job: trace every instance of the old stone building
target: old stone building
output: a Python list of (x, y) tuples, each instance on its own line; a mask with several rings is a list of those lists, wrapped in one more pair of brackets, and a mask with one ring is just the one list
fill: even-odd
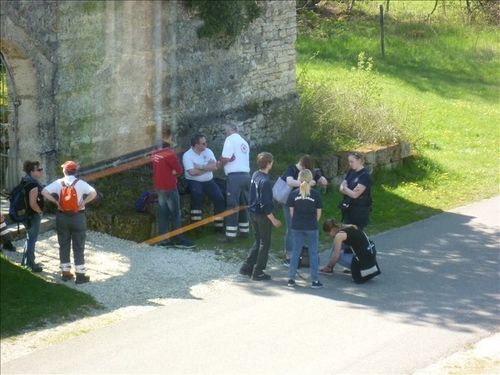
[(159, 126), (167, 124), (173, 129), (178, 144), (187, 146), (189, 138), (196, 130), (206, 132), (213, 150), (218, 152), (223, 140), (223, 123), (237, 120), (251, 145), (270, 143), (280, 136), (290, 120), (290, 110), (297, 102), (295, 91), (295, 42), (296, 34), (295, 1), (260, 1), (261, 15), (229, 48), (218, 47), (214, 41), (197, 38), (196, 30), (203, 23), (194, 13), (187, 10), (183, 1), (98, 1), (0, 0), (0, 36), (2, 99), (1, 135), (2, 170), (0, 188), (9, 190), (20, 179), (23, 160), (40, 160), (46, 170), (45, 179), (50, 180), (60, 174), (60, 160), (74, 159), (84, 167), (114, 161), (122, 156), (150, 149), (159, 135)]

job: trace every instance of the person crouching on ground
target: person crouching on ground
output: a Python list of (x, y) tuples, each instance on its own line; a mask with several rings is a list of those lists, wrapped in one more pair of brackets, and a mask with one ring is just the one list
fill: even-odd
[(333, 267), (338, 264), (344, 267), (344, 272), (349, 273), (350, 272), (353, 255), (349, 246), (349, 251), (345, 252), (346, 247), (341, 246), (343, 245), (347, 239), (348, 234), (344, 231), (348, 228), (351, 228), (357, 231), (347, 230), (351, 234), (349, 240), (349, 244), (358, 244), (358, 242), (364, 243), (365, 235), (354, 225), (342, 225), (334, 219), (328, 219), (323, 224), (323, 230), (326, 234), (334, 239), (332, 250), (328, 264), (320, 269), (318, 273), (329, 275), (334, 275)]
[(376, 263), (376, 251), (372, 254), (371, 250), (372, 246), (364, 232), (355, 225), (342, 225), (334, 219), (327, 219), (323, 225), (323, 230), (328, 233), (330, 237), (334, 237), (334, 245), (330, 259), (326, 265), (320, 269), (319, 273), (333, 275), (333, 267), (337, 264), (339, 264), (353, 272), (353, 281), (358, 282), (353, 270), (351, 270), (353, 258), (353, 254), (349, 252), (347, 253), (342, 250), (343, 246), (347, 246), (348, 249), (352, 248), (354, 252), (361, 262), (366, 263)]
[(254, 173), (251, 180), (250, 191), (249, 216), (253, 227), (254, 237), (255, 241), (246, 260), (240, 269), (241, 275), (251, 276), (252, 280), (259, 281), (270, 280), (271, 276), (263, 272), (267, 268), (268, 255), (271, 239), (271, 232), (272, 226), (279, 228), (281, 223), (273, 214), (274, 206), (272, 193), (272, 189), (268, 174), (273, 165), (273, 154), (266, 152), (262, 152), (257, 157), (257, 165), (259, 170)]
[(311, 288), (315, 289), (322, 288), (323, 284), (319, 281), (318, 272), (318, 266), (319, 262), (318, 255), (318, 243), (319, 239), (318, 226), (318, 222), (321, 216), (323, 206), (320, 194), (317, 190), (311, 188), (309, 184), (313, 177), (312, 172), (308, 169), (304, 169), (300, 171), (298, 178), (301, 183), (299, 188), (292, 191), (289, 196), (286, 204), (289, 208), (292, 219), (293, 252), (290, 261), (290, 266), (288, 286), (291, 287), (295, 286), (295, 277), (304, 239), (306, 238), (309, 252), (312, 283)]
[[(86, 224), (85, 205), (93, 200), (97, 194), (96, 190), (86, 182), (82, 180), (77, 181), (76, 174), (78, 167), (76, 163), (72, 161), (67, 161), (61, 165), (63, 170), (64, 178), (56, 180), (45, 187), (42, 191), (42, 195), (48, 200), (58, 206), (58, 211), (56, 215), (56, 230), (58, 239), (59, 247), (60, 266), (62, 273), (62, 281), (72, 280), (74, 276), (71, 272), (70, 250), (72, 245), (75, 266), (76, 278), (75, 283), (80, 284), (85, 283), (90, 281), (90, 277), (86, 275), (84, 254), (86, 235)], [(63, 186), (70, 186), (74, 183), (73, 187), (76, 191), (78, 204), (78, 212), (62, 212), (59, 200)], [(52, 194), (58, 197), (57, 200)]]

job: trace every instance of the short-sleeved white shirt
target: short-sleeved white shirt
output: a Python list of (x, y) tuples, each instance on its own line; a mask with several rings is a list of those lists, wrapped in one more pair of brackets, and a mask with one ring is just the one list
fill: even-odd
[[(64, 178), (56, 180), (45, 187), (44, 190), (48, 191), (51, 195), (55, 193), (60, 196), (63, 186), (60, 181), (64, 181), (68, 186), (72, 184), (76, 178), (75, 176), (71, 175), (69, 176), (65, 176)], [(95, 191), (96, 190), (85, 181), (79, 180), (74, 186), (77, 193), (78, 201), (79, 205), (84, 200), (83, 196)]]
[(204, 173), (198, 176), (193, 176), (189, 174), (188, 170), (194, 169), (194, 164), (196, 164), (204, 166), (208, 164), (210, 160), (216, 160), (214, 154), (211, 150), (207, 148), (199, 154), (198, 154), (191, 148), (184, 153), (182, 160), (185, 172), (186, 179), (202, 182), (210, 181), (213, 177), (213, 172), (208, 172)]
[(222, 157), (232, 159), (231, 161), (227, 163), (224, 167), (225, 174), (227, 175), (234, 172), (250, 172), (250, 166), (249, 159), (250, 149), (248, 143), (237, 133), (233, 133), (226, 138), (223, 148), (222, 153)]

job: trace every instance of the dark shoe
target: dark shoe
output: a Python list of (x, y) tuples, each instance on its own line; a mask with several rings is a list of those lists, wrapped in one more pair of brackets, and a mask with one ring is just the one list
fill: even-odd
[(295, 280), (291, 279), (289, 279), (287, 285), (289, 287), (294, 287), (295, 285)]
[(323, 288), (323, 284), (320, 282), (319, 281), (315, 282), (313, 280), (311, 287), (313, 289), (318, 289)]
[(177, 248), (190, 249), (195, 247), (195, 245), (188, 240), (186, 239), (185, 238), (182, 242), (175, 244), (176, 249)]
[(3, 244), (3, 249), (9, 251), (15, 252), (16, 251), (16, 247), (11, 243), (13, 242), (8, 241)]
[(241, 269), (240, 267), (239, 273), (242, 275), (251, 277), (253, 272), (253, 269), (249, 269), (242, 267)]
[(64, 282), (74, 279), (74, 275), (69, 271), (63, 271), (62, 274), (62, 278), (61, 276), (62, 281), (66, 281)]
[(261, 274), (257, 275), (252, 275), (251, 279), (255, 281), (264, 281), (271, 280), (271, 276), (262, 272)]
[(43, 271), (43, 269), (40, 265), (36, 264), (38, 265), (33, 266), (31, 269), (32, 272), (38, 273)]
[(84, 274), (80, 273), (76, 273), (76, 277), (75, 284), (81, 284), (86, 283), (90, 281), (90, 277)]
[(235, 243), (235, 239), (227, 237), (224, 237), (218, 240), (223, 243), (233, 244)]
[(165, 247), (173, 247), (174, 245), (175, 244), (171, 241), (163, 241), (159, 243), (158, 242), (158, 246)]

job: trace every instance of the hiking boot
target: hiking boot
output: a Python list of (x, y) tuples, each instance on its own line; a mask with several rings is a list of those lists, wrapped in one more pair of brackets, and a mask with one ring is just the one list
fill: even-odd
[(294, 287), (295, 285), (295, 280), (291, 279), (289, 279), (287, 285), (289, 287)]
[(74, 279), (74, 275), (69, 271), (63, 271), (62, 274), (62, 278), (61, 276), (62, 281), (66, 281), (64, 282)]
[(84, 274), (80, 273), (76, 273), (76, 277), (75, 284), (81, 284), (86, 283), (90, 281), (90, 277)]
[(16, 251), (16, 247), (13, 245), (11, 241), (7, 241), (9, 242), (4, 242), (3, 247), (3, 249), (9, 251), (14, 252)]
[(233, 244), (235, 243), (235, 239), (234, 238), (224, 237), (222, 238), (221, 238), (218, 240), (222, 243)]
[(253, 274), (251, 277), (251, 280), (258, 281), (264, 281), (271, 280), (271, 276), (263, 272), (257, 275)]
[(40, 265), (36, 264), (36, 265), (30, 268), (32, 272), (38, 273), (43, 271), (43, 269)]
[(323, 288), (323, 284), (321, 282), (317, 281), (313, 281), (311, 287), (313, 289), (318, 289)]
[(176, 249), (177, 248), (190, 249), (195, 247), (195, 245), (188, 240), (186, 239), (185, 239), (179, 243), (175, 244)]
[(253, 273), (253, 269), (249, 269), (247, 268), (241, 267), (239, 271), (240, 274), (242, 275), (251, 277)]

